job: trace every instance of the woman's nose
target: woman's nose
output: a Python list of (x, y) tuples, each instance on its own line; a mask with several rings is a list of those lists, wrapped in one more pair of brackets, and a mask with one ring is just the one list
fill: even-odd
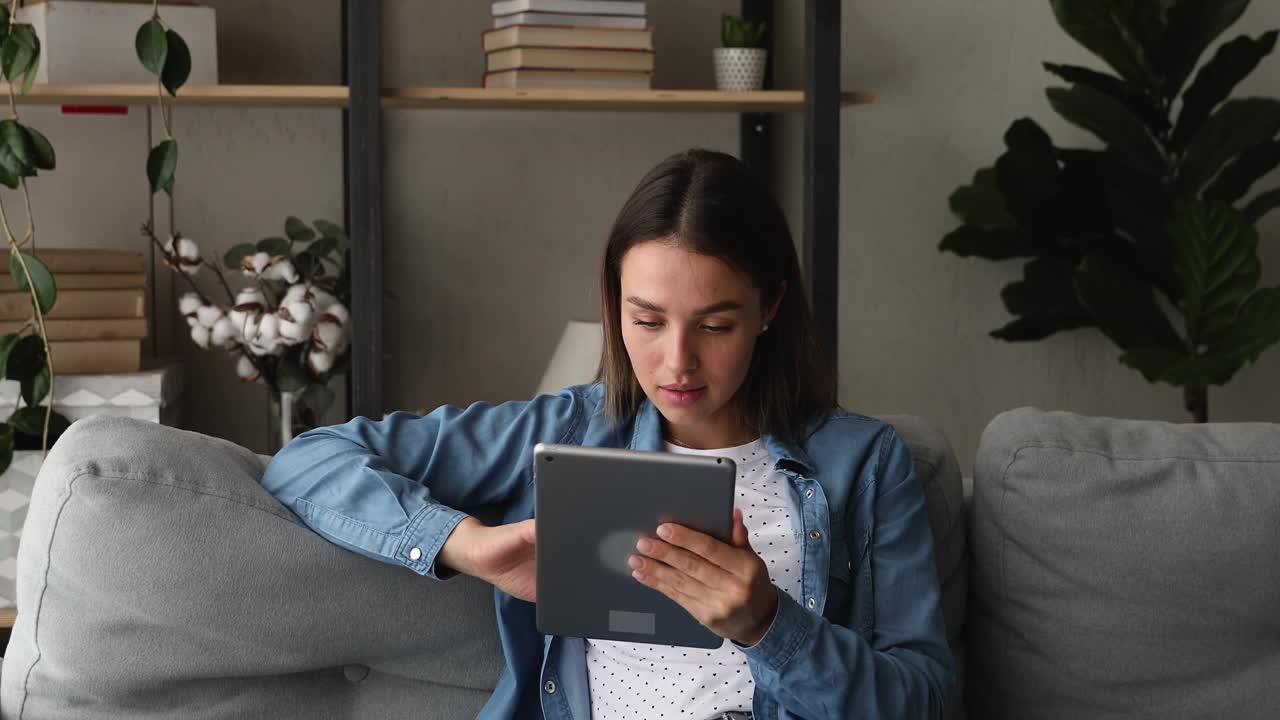
[(668, 369), (675, 372), (682, 372), (696, 369), (698, 365), (696, 349), (692, 339), (685, 332), (677, 330), (669, 334), (665, 355)]

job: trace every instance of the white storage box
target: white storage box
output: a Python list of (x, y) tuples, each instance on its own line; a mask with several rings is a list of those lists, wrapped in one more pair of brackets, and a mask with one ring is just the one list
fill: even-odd
[[(136, 55), (135, 38), (138, 28), (152, 17), (152, 3), (106, 2), (87, 0), (46, 0), (18, 9), (17, 20), (34, 26), (41, 43), (41, 57), (35, 82), (61, 84), (100, 83), (155, 83), (155, 78), (141, 64)], [(218, 82), (214, 8), (189, 5), (161, 5), (159, 11), (165, 24), (182, 36), (192, 55), (192, 68), (188, 84), (214, 84)]]

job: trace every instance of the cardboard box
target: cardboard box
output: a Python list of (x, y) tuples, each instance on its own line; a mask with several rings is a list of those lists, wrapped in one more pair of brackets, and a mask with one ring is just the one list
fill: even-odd
[[(138, 28), (152, 17), (152, 5), (148, 3), (104, 2), (93, 0), (46, 0), (19, 8), (16, 20), (32, 25), (41, 42), (42, 54), (35, 82), (59, 84), (104, 83), (154, 83), (156, 78), (140, 64), (135, 51), (135, 38)], [(186, 5), (165, 5), (159, 9), (163, 22), (182, 36), (192, 55), (192, 69), (188, 84), (214, 84), (218, 83), (215, 20), (214, 8)]]

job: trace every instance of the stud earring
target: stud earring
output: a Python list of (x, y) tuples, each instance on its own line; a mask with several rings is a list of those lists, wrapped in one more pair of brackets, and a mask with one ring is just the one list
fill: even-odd
[(768, 330), (769, 326), (768, 324), (764, 324), (762, 328), (761, 333), (762, 333)]

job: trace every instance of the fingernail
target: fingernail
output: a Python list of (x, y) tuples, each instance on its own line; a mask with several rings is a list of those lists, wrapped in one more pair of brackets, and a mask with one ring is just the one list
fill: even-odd
[(643, 561), (639, 558), (633, 555), (628, 557), (628, 562), (629, 566), (633, 569), (638, 569), (643, 566)]
[(644, 552), (650, 552), (653, 548), (652, 542), (645, 538), (642, 538), (637, 541), (636, 546), (639, 551)]
[(644, 574), (637, 570), (632, 572), (632, 576), (637, 580), (642, 581), (644, 580)]
[(665, 525), (661, 525), (657, 530), (657, 534), (661, 537), (665, 539), (669, 538), (672, 533), (670, 528)]

